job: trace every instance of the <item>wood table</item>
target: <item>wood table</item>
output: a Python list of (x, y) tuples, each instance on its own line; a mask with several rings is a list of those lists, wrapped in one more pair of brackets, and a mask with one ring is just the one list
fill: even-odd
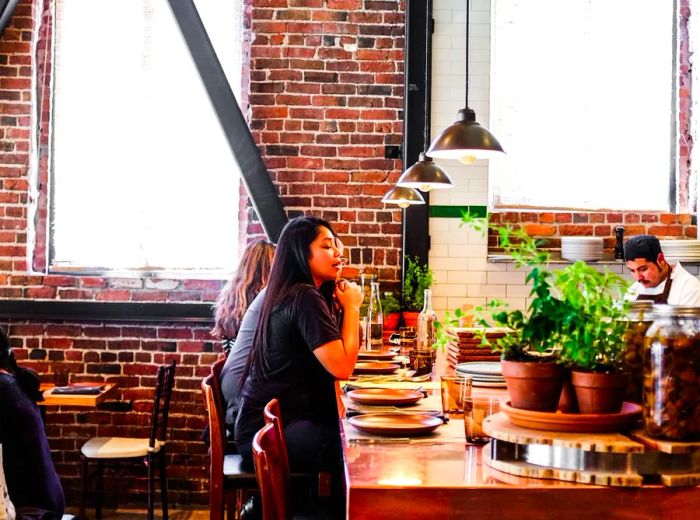
[(81, 383), (82, 386), (94, 386), (99, 385), (103, 387), (99, 394), (84, 395), (70, 394), (53, 394), (52, 390), (56, 385), (46, 383), (42, 383), (40, 388), (43, 392), (44, 400), (38, 403), (41, 407), (50, 406), (74, 406), (79, 407), (94, 408), (101, 402), (112, 396), (116, 393), (117, 385), (114, 383), (106, 383), (98, 382), (96, 383)]
[[(371, 518), (375, 520), (409, 518), (413, 520), (445, 518), (466, 518), (571, 519), (578, 518), (638, 520), (652, 518), (695, 518), (700, 510), (700, 489), (693, 487), (670, 488), (659, 485), (646, 485), (639, 488), (609, 487), (553, 480), (528, 478), (506, 474), (482, 464), (482, 451), (489, 447), (464, 445), (466, 441), (448, 437), (442, 440), (419, 439), (388, 441), (377, 438), (376, 442), (351, 442), (352, 427), (343, 420), (341, 424), (347, 493), (347, 517), (351, 519)], [(343, 403), (339, 400), (340, 411), (344, 414)]]

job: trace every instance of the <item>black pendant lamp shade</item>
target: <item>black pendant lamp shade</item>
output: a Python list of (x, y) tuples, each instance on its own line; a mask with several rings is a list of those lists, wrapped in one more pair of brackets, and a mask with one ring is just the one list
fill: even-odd
[(441, 167), (434, 163), (432, 159), (423, 152), (419, 155), (419, 161), (410, 167), (402, 174), (397, 183), (397, 186), (417, 189), (426, 192), (432, 189), (441, 189), (452, 188), (453, 184), (450, 176)]
[(466, 55), (465, 80), (465, 107), (458, 112), (458, 120), (440, 134), (432, 143), (427, 152), (430, 157), (445, 159), (455, 159), (468, 165), (478, 159), (487, 159), (501, 156), (504, 151), (497, 139), (485, 128), (480, 125), (476, 120), (475, 112), (468, 105), (469, 53), (469, 1), (466, 1), (466, 46), (465, 51)]
[(501, 156), (504, 152), (498, 140), (485, 128), (476, 121), (475, 112), (469, 108), (459, 110), (459, 120), (443, 131), (432, 143), (427, 153), (434, 158), (461, 160), (466, 165), (478, 159), (486, 159)]
[(397, 186), (389, 190), (382, 199), (382, 202), (386, 204), (395, 204), (402, 208), (406, 208), (412, 205), (425, 204), (424, 200), (420, 193), (416, 189)]

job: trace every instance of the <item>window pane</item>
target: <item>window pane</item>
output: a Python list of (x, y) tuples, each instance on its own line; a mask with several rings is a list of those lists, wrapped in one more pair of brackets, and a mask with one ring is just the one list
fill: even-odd
[(673, 38), (673, 2), (650, 0), (569, 0), (562, 9), (562, 2), (555, 0), (494, 0), (492, 62), (492, 130), (507, 151), (507, 157), (490, 163), (492, 197), (497, 208), (519, 206), (631, 210), (669, 210), (669, 183), (674, 161)]
[[(53, 267), (70, 266), (127, 269), (231, 269), (237, 257), (239, 179), (240, 173), (167, 2), (159, 1), (68, 0), (57, 3), (52, 152), (53, 184)], [(216, 15), (219, 21), (214, 31), (241, 32), (234, 2), (199, 1), (208, 8), (201, 14)], [(221, 38), (215, 41), (220, 60), (240, 71), (239, 47)], [(232, 85), (240, 85), (240, 72), (232, 79)], [(229, 21), (224, 29), (220, 20)], [(109, 19), (109, 23), (94, 22)]]

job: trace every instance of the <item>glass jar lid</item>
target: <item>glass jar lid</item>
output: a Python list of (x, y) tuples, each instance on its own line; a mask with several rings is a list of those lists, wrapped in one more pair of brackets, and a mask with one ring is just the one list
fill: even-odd
[(700, 318), (700, 307), (690, 306), (678, 306), (663, 304), (655, 304), (651, 312), (651, 319), (671, 317), (681, 317)]
[(627, 319), (634, 321), (650, 321), (653, 319), (651, 315), (654, 306), (652, 300), (639, 300), (628, 303)]

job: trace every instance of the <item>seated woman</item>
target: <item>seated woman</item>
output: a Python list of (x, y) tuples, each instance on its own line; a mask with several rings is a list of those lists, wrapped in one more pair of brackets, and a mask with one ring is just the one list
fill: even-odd
[(224, 352), (228, 354), (239, 333), (244, 315), (250, 304), (267, 283), (274, 254), (275, 246), (266, 240), (255, 240), (247, 245), (241, 257), (239, 265), (235, 275), (220, 292), (215, 305), (215, 325), (211, 332), (213, 336), (222, 340)]
[(17, 518), (39, 517), (44, 518), (61, 518), (64, 510), (64, 497), (60, 481), (53, 464), (43, 422), (35, 401), (26, 392), (36, 393), (33, 383), (30, 387), (25, 381), (30, 381), (22, 370), (17, 367), (11, 352), (9, 341), (4, 331), (0, 327), (0, 442), (3, 448), (3, 465), (9, 496), (17, 510)]
[[(273, 398), (279, 398), (292, 471), (313, 471), (324, 470), (339, 475), (341, 466), (340, 443), (334, 382), (338, 378), (347, 378), (352, 372), (359, 349), (359, 309), (363, 295), (356, 284), (345, 281), (334, 283), (343, 263), (330, 223), (314, 217), (299, 217), (287, 223), (280, 237), (247, 366), (235, 428), (236, 439), (245, 467), (251, 471), (253, 467), (251, 445), (253, 436), (263, 425), (263, 407)], [(320, 289), (325, 282), (335, 285), (331, 297), (324, 297)], [(343, 310), (343, 320), (340, 328), (334, 310), (335, 300)]]

